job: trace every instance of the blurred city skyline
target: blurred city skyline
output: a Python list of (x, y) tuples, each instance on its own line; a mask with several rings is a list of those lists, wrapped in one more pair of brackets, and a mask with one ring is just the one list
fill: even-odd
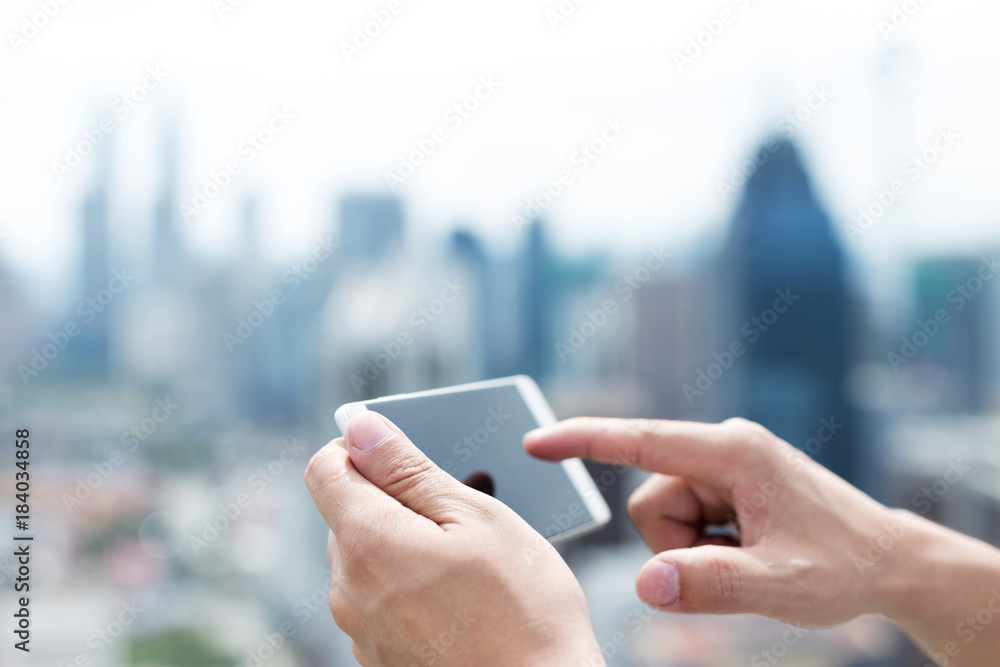
[[(987, 2), (724, 0), (711, 5), (644, 0), (483, 4), (447, 0), (353, 3), (235, 0), (89, 0), (85, 3), (14, 0), (4, 5), (0, 136), (0, 423), (32, 432), (32, 520), (39, 527), (36, 664), (69, 664), (90, 657), (112, 666), (253, 664), (262, 641), (290, 622), (295, 632), (267, 664), (277, 667), (353, 664), (348, 637), (334, 628), (327, 607), (326, 527), (301, 480), (309, 456), (337, 434), (333, 410), (347, 401), (523, 373), (535, 377), (558, 418), (583, 415), (720, 421), (736, 415), (751, 418), (880, 500), (1000, 545), (1000, 196), (994, 182), (1000, 146), (999, 4)], [(588, 464), (614, 512), (609, 527), (559, 548), (586, 592), (599, 640), (614, 638), (638, 603), (633, 576), (649, 554), (627, 519), (626, 498), (646, 474)], [(681, 617), (663, 613), (608, 661), (609, 667), (748, 664), (788, 628), (755, 617)], [(908, 666), (926, 663), (885, 621), (870, 619), (808, 634), (788, 654), (791, 662), (829, 667)], [(129, 599), (146, 609), (112, 646), (92, 645)], [(929, 501), (920, 496), (958, 456), (970, 471)], [(12, 562), (0, 558), (0, 586), (11, 586)]]
[[(733, 205), (719, 187), (789, 115), (809, 104), (817, 88), (830, 96), (790, 128), (839, 233), (899, 173), (905, 161), (931, 144), (940, 129), (953, 126), (961, 138), (951, 152), (910, 189), (880, 227), (850, 249), (865, 263), (912, 257), (943, 247), (959, 252), (1000, 240), (989, 168), (1000, 148), (995, 89), (978, 83), (995, 77), (1000, 61), (977, 37), (998, 8), (977, 2), (975, 23), (965, 6), (929, 5), (888, 33), (879, 26), (892, 14), (893, 2), (810, 6), (807, 24), (795, 2), (724, 3), (738, 18), (687, 67), (674, 60), (719, 12), (697, 6), (663, 9), (652, 3), (582, 6), (565, 22), (550, 26), (543, 7), (521, 3), (477, 17), (456, 3), (441, 3), (452, 20), (432, 22), (416, 5), (393, 19), (407, 30), (388, 28), (349, 63), (340, 49), (378, 8), (312, 8), (304, 22), (292, 3), (279, 9), (247, 3), (219, 17), (209, 3), (179, 3), (166, 13), (151, 8), (119, 15), (112, 1), (63, 8), (73, 21), (54, 19), (0, 64), (12, 98), (30, 103), (3, 105), (0, 120), (9, 128), (0, 157), (0, 261), (26, 274), (40, 298), (59, 299), (79, 234), (69, 213), (96, 176), (93, 158), (60, 179), (52, 167), (105, 116), (115, 120), (112, 225), (120, 227), (126, 254), (142, 246), (162, 129), (172, 124), (180, 162), (179, 189), (189, 201), (238, 150), (245, 137), (265, 126), (275, 108), (286, 107), (296, 119), (184, 232), (198, 252), (213, 259), (234, 252), (240, 201), (248, 191), (258, 195), (268, 261), (292, 259), (326, 223), (330, 201), (352, 191), (388, 192), (385, 175), (440, 125), (447, 132), (432, 154), (399, 188), (415, 229), (442, 234), (459, 219), (501, 248), (517, 245), (511, 218), (570, 162), (574, 151), (597, 134), (608, 119), (620, 118), (629, 128), (545, 213), (557, 248), (576, 254), (611, 245), (623, 250), (661, 232), (680, 250), (720, 246)], [(481, 77), (494, 77), (499, 86), (458, 126), (444, 120), (449, 109), (474, 93)], [(293, 27), (325, 34), (299, 49), (277, 51), (261, 36)], [(164, 73), (126, 118), (114, 111), (116, 101), (140, 85), (150, 67)], [(469, 41), (470, 28), (485, 20), (497, 23), (496, 36)], [(524, 40), (519, 49), (507, 50), (503, 30)], [(32, 2), (12, 6), (14, 16), (30, 15)], [(449, 58), (449, 46), (463, 49), (461, 63)]]

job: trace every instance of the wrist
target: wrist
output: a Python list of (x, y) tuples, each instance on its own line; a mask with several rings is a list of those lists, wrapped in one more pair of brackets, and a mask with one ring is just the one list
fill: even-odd
[(875, 580), (878, 606), (875, 611), (894, 621), (926, 647), (945, 644), (954, 638), (955, 628), (984, 604), (990, 596), (1000, 591), (1000, 551), (985, 543), (908, 512), (894, 509), (894, 516), (905, 525), (905, 530), (891, 550), (887, 551)]
[(870, 611), (880, 614), (907, 628), (920, 624), (933, 608), (933, 600), (940, 597), (940, 588), (948, 585), (949, 560), (941, 558), (941, 551), (948, 553), (950, 549), (941, 549), (941, 534), (935, 535), (934, 524), (907, 510), (890, 510), (890, 520), (884, 524), (885, 531), (871, 541), (884, 555), (873, 575), (873, 607)]

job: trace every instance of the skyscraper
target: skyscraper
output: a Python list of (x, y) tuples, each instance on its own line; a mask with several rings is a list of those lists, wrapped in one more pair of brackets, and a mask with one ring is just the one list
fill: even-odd
[(816, 197), (797, 148), (789, 141), (775, 141), (766, 161), (749, 178), (731, 225), (731, 232), (723, 258), (733, 309), (734, 333), (748, 350), (739, 363), (738, 414), (761, 423), (850, 481), (858, 484), (862, 451), (852, 411), (845, 394), (844, 381), (849, 362), (849, 297), (845, 277), (845, 257), (831, 229), (829, 217)]
[(185, 262), (186, 252), (177, 227), (179, 217), (178, 170), (178, 143), (175, 126), (169, 125), (165, 127), (162, 139), (163, 155), (162, 161), (161, 190), (153, 212), (152, 251), (153, 283), (157, 286), (168, 284), (175, 284), (187, 277)]
[(340, 248), (343, 261), (363, 261), (381, 258), (401, 243), (404, 229), (404, 218), (402, 204), (399, 198), (394, 196), (368, 195), (351, 195), (343, 198), (340, 204)]
[[(82, 241), (81, 273), (78, 299), (96, 298), (99, 293), (106, 288), (111, 276), (109, 228), (109, 194), (112, 171), (112, 147), (110, 141), (98, 149), (96, 177), (93, 185), (85, 195), (81, 205)], [(73, 354), (78, 369), (84, 373), (98, 377), (105, 377), (109, 369), (109, 325), (106, 313), (97, 314), (94, 309), (95, 317), (81, 328), (81, 333), (73, 348)]]
[[(996, 326), (992, 318), (997, 290), (992, 277), (984, 281), (979, 276), (990, 274), (982, 259), (955, 257), (927, 259), (917, 264), (914, 277), (915, 309), (913, 321), (920, 323), (901, 333), (911, 342), (926, 334), (926, 345), (913, 345), (915, 355), (912, 361), (901, 355), (900, 369), (923, 384), (922, 392), (928, 395), (930, 406), (948, 412), (979, 412), (989, 408), (992, 402), (993, 358), (996, 352), (991, 342), (996, 340)], [(943, 322), (934, 319), (942, 310), (948, 318)], [(893, 342), (902, 345), (897, 337)]]

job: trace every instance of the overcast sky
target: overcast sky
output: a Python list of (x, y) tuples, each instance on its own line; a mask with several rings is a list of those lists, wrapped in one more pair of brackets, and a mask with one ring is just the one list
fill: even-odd
[[(711, 243), (723, 228), (734, 201), (720, 196), (719, 186), (788, 112), (809, 116), (795, 131), (822, 196), (841, 228), (896, 179), (907, 187), (883, 219), (849, 247), (861, 257), (898, 256), (949, 249), (972, 251), (1000, 243), (1000, 190), (997, 186), (1000, 49), (995, 33), (1000, 5), (986, 0), (930, 2), (884, 37), (895, 3), (886, 0), (689, 2), (646, 0), (588, 0), (555, 25), (550, 13), (560, 2), (407, 0), (369, 43), (346, 57), (344, 48), (376, 13), (384, 22), (389, 1), (335, 3), (246, 0), (219, 16), (226, 0), (82, 0), (67, 2), (30, 38), (23, 25), (41, 11), (38, 1), (8, 0), (0, 13), (0, 91), (0, 259), (33, 274), (40, 286), (55, 286), (75, 259), (80, 196), (94, 179), (98, 160), (92, 155), (60, 179), (53, 167), (105, 117), (114, 124), (114, 224), (120, 232), (119, 256), (139, 256), (159, 179), (162, 129), (170, 118), (177, 122), (181, 196), (188, 202), (232, 159), (241, 169), (205, 210), (184, 227), (193, 244), (211, 256), (228, 255), (241, 196), (258, 192), (272, 258), (279, 262), (311, 244), (310, 238), (329, 224), (332, 202), (345, 191), (388, 192), (384, 176), (421, 141), (436, 149), (399, 188), (416, 228), (438, 230), (465, 219), (502, 249), (519, 239), (511, 218), (564, 170), (572, 179), (545, 213), (567, 253), (608, 245), (625, 249), (656, 239), (683, 249)], [(903, 174), (909, 155), (926, 150), (947, 127), (958, 137), (918, 181)], [(269, 126), (277, 108), (295, 118), (248, 161), (247, 136)], [(576, 151), (616, 118), (619, 130), (602, 155), (584, 165)], [(465, 119), (448, 111), (476, 90), (481, 76), (494, 81)], [(676, 58), (701, 31), (714, 28), (718, 35), (700, 35), (706, 46), (682, 67)], [(125, 117), (119, 99), (145, 80), (148, 90)], [(159, 67), (160, 82), (145, 73)]]

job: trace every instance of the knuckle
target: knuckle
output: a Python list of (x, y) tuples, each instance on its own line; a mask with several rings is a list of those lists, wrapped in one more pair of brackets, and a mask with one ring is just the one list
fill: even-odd
[(731, 417), (723, 422), (723, 425), (727, 427), (735, 436), (743, 440), (749, 440), (758, 436), (761, 432), (767, 430), (759, 424), (742, 417)]
[(493, 497), (478, 492), (467, 494), (445, 494), (439, 497), (439, 501), (445, 509), (444, 514), (461, 512), (465, 517), (482, 523), (486, 525), (499, 525), (508, 518), (507, 512), (508, 508)]
[(407, 494), (415, 488), (424, 484), (435, 476), (436, 470), (435, 464), (421, 454), (413, 453), (405, 456), (396, 462), (386, 476), (386, 480), (383, 490), (391, 496), (397, 496)]
[(312, 456), (305, 469), (304, 478), (308, 487), (312, 489), (318, 488), (332, 480), (338, 479), (344, 472), (344, 467), (340, 463), (333, 445), (327, 445)]
[(648, 438), (660, 436), (662, 424), (659, 420), (648, 418), (638, 418), (629, 421), (629, 426), (635, 436), (641, 438)]
[(742, 578), (739, 570), (730, 560), (714, 557), (710, 562), (712, 574), (712, 584), (716, 600), (726, 605), (736, 602), (740, 598), (742, 590)]
[(765, 427), (757, 423), (741, 417), (735, 417), (726, 420), (723, 424), (733, 436), (732, 446), (736, 447), (734, 454), (748, 455), (757, 460), (777, 450), (778, 439)]
[[(630, 420), (627, 428), (631, 431), (630, 435), (635, 439), (641, 441), (655, 441), (662, 437), (663, 433), (663, 422), (659, 420), (647, 418), (639, 418)], [(650, 467), (648, 460), (648, 449), (644, 447), (639, 447), (634, 455), (635, 461), (632, 465), (642, 469), (646, 469)]]

